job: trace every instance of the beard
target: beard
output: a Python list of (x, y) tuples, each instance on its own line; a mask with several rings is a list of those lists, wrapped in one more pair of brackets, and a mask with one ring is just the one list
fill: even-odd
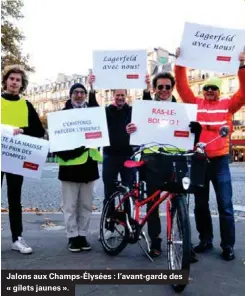
[(84, 107), (86, 103), (85, 100), (82, 102), (72, 102), (73, 107), (76, 108), (80, 108)]

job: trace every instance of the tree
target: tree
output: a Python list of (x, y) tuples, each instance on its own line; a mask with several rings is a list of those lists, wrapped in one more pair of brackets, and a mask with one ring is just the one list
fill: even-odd
[(17, 64), (23, 65), (24, 69), (29, 72), (33, 72), (34, 68), (29, 65), (29, 55), (23, 55), (21, 49), (22, 43), (25, 38), (23, 34), (15, 24), (19, 20), (24, 17), (21, 12), (23, 5), (22, 0), (2, 0), (1, 5), (1, 48), (2, 52), (1, 59), (1, 68), (3, 69), (6, 65), (10, 65)]

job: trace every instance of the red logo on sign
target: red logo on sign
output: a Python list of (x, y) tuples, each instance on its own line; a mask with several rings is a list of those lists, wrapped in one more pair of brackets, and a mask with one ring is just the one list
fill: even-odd
[(220, 61), (225, 61), (229, 62), (231, 59), (231, 57), (223, 56), (217, 56), (217, 60)]
[(174, 131), (174, 136), (177, 137), (189, 137), (189, 132), (187, 131)]
[(37, 171), (39, 167), (39, 165), (37, 164), (32, 163), (28, 162), (24, 162), (23, 167), (23, 168), (32, 170)]
[(88, 139), (92, 139), (101, 138), (102, 136), (102, 132), (93, 132), (89, 133), (85, 133), (85, 138)]
[(125, 77), (127, 77), (127, 79), (138, 79), (139, 77), (139, 75), (137, 74), (129, 74)]

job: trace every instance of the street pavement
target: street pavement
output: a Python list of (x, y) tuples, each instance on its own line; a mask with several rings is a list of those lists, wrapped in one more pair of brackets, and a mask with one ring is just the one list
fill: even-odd
[[(61, 195), (61, 189), (60, 182), (57, 177), (58, 175), (58, 165), (54, 163), (47, 163), (43, 172), (42, 178), (39, 180), (30, 179), (26, 178), (24, 182), (22, 194), (22, 204), (23, 208), (37, 208), (41, 211), (57, 211), (60, 209)], [(232, 163), (230, 167), (231, 167), (233, 190), (233, 202), (236, 213), (236, 215), (244, 215), (245, 209), (245, 201), (244, 197), (245, 187), (245, 162), (243, 163)], [(96, 207), (96, 211), (101, 211), (102, 203), (104, 197), (102, 177), (96, 181), (96, 195), (93, 199), (93, 203)], [(211, 185), (210, 208), (213, 214), (217, 214), (217, 205), (216, 200), (212, 186)], [(7, 208), (8, 206), (6, 195), (6, 182), (4, 181), (2, 189), (2, 208)], [(193, 213), (194, 201), (191, 195), (190, 202), (190, 212)], [(161, 211), (165, 213), (165, 205), (164, 202), (161, 206)], [(99, 166), (100, 172), (100, 177), (102, 174), (101, 169), (101, 165)]]
[[(2, 250), (1, 254), (2, 258), (2, 269), (52, 270), (70, 269), (75, 270), (108, 269), (135, 269), (139, 270), (148, 269), (167, 269), (166, 246), (165, 232), (163, 230), (163, 253), (160, 257), (155, 259), (153, 263), (148, 260), (138, 245), (129, 245), (122, 253), (115, 257), (108, 256), (103, 250), (98, 238), (98, 234), (100, 215), (93, 213), (88, 239), (92, 246), (92, 251), (75, 254), (68, 252), (63, 220), (63, 215), (59, 213), (54, 214), (46, 213), (39, 215), (32, 213), (23, 213), (24, 227), (24, 236), (26, 240), (34, 249), (34, 253), (30, 255), (24, 255), (10, 250), (11, 246), (11, 239), (7, 213), (2, 213)], [(227, 296), (240, 296), (244, 295), (244, 266), (245, 238), (244, 233), (245, 219), (239, 216), (236, 221), (236, 231), (237, 235), (236, 244), (236, 259), (230, 262), (226, 262), (220, 258), (220, 246), (219, 225), (217, 216), (213, 216), (214, 230), (214, 249), (206, 254), (198, 255), (199, 262), (191, 265), (189, 284), (181, 295), (210, 296), (216, 295)], [(76, 287), (76, 295), (84, 296), (109, 295), (131, 296), (140, 295), (175, 295), (172, 289), (169, 285), (80, 285)], [(197, 235), (193, 218), (191, 218), (192, 232), (193, 243), (197, 243)], [(46, 226), (48, 220), (50, 226)], [(166, 229), (164, 224), (162, 230)], [(32, 295), (30, 292), (25, 295)]]
[[(93, 199), (93, 203), (96, 207), (92, 217), (88, 239), (94, 249), (90, 252), (84, 252), (77, 254), (70, 253), (67, 249), (67, 241), (64, 228), (63, 215), (59, 212), (61, 195), (60, 183), (57, 178), (58, 168), (57, 164), (46, 164), (41, 180), (25, 179), (22, 196), (22, 203), (24, 210), (37, 207), (38, 213), (23, 213), (24, 227), (24, 238), (34, 249), (34, 253), (30, 255), (23, 255), (10, 250), (11, 246), (11, 238), (9, 228), (8, 213), (2, 213), (2, 247), (1, 255), (2, 269), (70, 269), (74, 270), (95, 269), (167, 269), (166, 245), (163, 243), (163, 255), (151, 263), (137, 245), (129, 245), (118, 257), (111, 257), (105, 254), (98, 239), (98, 229), (103, 196), (103, 184), (100, 178), (96, 183), (96, 195)], [(244, 233), (245, 219), (244, 183), (245, 177), (245, 163), (232, 163), (231, 167), (233, 190), (233, 200), (236, 218), (236, 260), (229, 262), (223, 261), (220, 257), (220, 239), (217, 206), (213, 190), (211, 190), (210, 206), (213, 216), (215, 240), (214, 239), (215, 249), (207, 254), (199, 255), (199, 262), (191, 266), (190, 283), (181, 295), (214, 296), (212, 295), (239, 296), (244, 295), (245, 237)], [(175, 295), (169, 285), (80, 285), (76, 287), (76, 295), (86, 296), (107, 295), (125, 295), (132, 296), (136, 294), (143, 295)], [(198, 242), (193, 215), (193, 196), (190, 200), (190, 207), (193, 244)], [(2, 188), (2, 210), (8, 206), (6, 196), (6, 186), (5, 181)], [(163, 204), (161, 208), (161, 215), (164, 221), (165, 209)], [(163, 241), (166, 242), (165, 233), (163, 233)], [(167, 229), (164, 224), (163, 230)]]

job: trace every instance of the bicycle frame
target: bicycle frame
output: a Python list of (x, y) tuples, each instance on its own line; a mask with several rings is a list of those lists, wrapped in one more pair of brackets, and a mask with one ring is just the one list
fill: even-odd
[[(158, 199), (157, 199), (142, 219), (140, 216), (140, 208), (147, 204), (151, 201), (153, 201), (160, 195), (162, 191), (160, 190), (155, 191), (152, 195), (148, 197), (141, 201), (138, 200), (139, 193), (137, 184), (136, 183), (136, 188), (131, 191), (127, 192), (122, 199), (119, 204), (116, 208), (116, 210), (124, 203), (126, 199), (130, 199), (130, 205), (132, 201), (131, 200), (133, 196), (135, 202), (135, 206), (134, 211), (135, 209), (134, 217), (132, 217), (139, 225), (142, 229), (149, 217), (158, 205), (160, 205), (163, 201), (167, 200), (166, 206), (166, 210), (167, 216), (166, 214), (167, 222), (167, 235), (169, 239), (170, 237), (171, 224), (170, 205), (170, 200), (176, 196), (177, 195), (169, 192), (167, 192)], [(131, 208), (132, 210), (132, 205)]]

